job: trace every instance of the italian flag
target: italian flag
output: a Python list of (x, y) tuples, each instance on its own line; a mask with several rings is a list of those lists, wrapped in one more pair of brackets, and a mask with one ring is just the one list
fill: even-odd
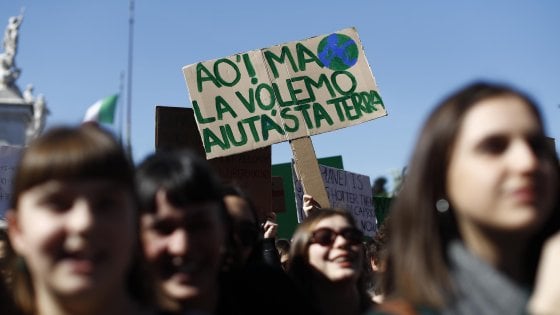
[(92, 121), (105, 123), (112, 124), (114, 120), (115, 112), (118, 96), (118, 94), (114, 94), (103, 99), (101, 99), (96, 102), (89, 107), (86, 112), (83, 121), (84, 122)]

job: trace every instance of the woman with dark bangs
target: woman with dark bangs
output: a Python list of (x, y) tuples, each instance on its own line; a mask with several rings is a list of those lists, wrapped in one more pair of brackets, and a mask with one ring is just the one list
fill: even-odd
[(142, 243), (144, 252), (153, 272), (156, 288), (158, 307), (168, 314), (184, 314), (188, 312), (199, 314), (220, 314), (220, 272), (233, 256), (230, 219), (223, 203), (221, 183), (207, 161), (189, 150), (157, 151), (144, 159), (135, 170), (140, 203)]
[(23, 154), (14, 176), (11, 208), (7, 213), (9, 238), (18, 258), (12, 270), (15, 301), (22, 313), (31, 314), (79, 315), (84, 314), (153, 314), (149, 305), (150, 297), (148, 286), (143, 283), (144, 275), (140, 248), (137, 209), (133, 167), (117, 141), (107, 132), (92, 124), (75, 127), (59, 127), (50, 130), (30, 144)]

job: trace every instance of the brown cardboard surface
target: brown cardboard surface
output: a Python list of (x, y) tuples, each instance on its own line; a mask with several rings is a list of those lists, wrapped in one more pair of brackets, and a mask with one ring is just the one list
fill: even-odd
[(289, 141), (292, 148), (294, 162), (297, 179), (301, 181), (305, 193), (310, 195), (324, 208), (330, 207), (330, 204), (323, 180), (322, 178), (317, 160), (310, 136), (296, 139)]
[[(264, 218), (271, 210), (272, 191), (271, 166), (271, 150), (269, 146), (260, 149), (210, 160), (208, 161), (225, 182), (234, 183), (246, 191), (253, 201), (259, 212), (259, 217)], [(195, 120), (193, 110), (189, 108), (161, 106), (156, 106), (156, 149), (170, 149), (189, 148), (194, 150), (204, 157), (204, 151)]]
[(183, 72), (195, 114), (198, 127), (207, 158), (212, 158), (245, 152), (276, 143), (322, 133), (358, 124), (387, 115), (386, 111), (356, 29), (347, 28), (333, 33), (233, 55), (223, 58), (201, 62), (183, 67)]
[[(324, 165), (319, 165), (320, 170), (327, 194), (332, 207), (337, 208), (344, 209), (352, 214), (358, 227), (366, 236), (373, 237), (377, 230), (376, 212), (373, 203), (373, 199), (371, 191), (371, 184), (369, 176), (352, 172), (337, 168)], [(294, 179), (294, 189), (298, 218), (301, 221), (304, 217), (304, 212), (302, 208), (303, 193), (301, 187), (301, 183)]]
[(197, 129), (195, 120), (191, 109), (182, 107), (156, 106), (155, 121), (155, 146), (156, 150), (166, 149), (189, 148), (198, 152), (201, 156), (205, 157), (203, 146)]
[(272, 211), (278, 213), (282, 213), (286, 212), (285, 197), (283, 179), (281, 176), (272, 176), (271, 181), (272, 179)]

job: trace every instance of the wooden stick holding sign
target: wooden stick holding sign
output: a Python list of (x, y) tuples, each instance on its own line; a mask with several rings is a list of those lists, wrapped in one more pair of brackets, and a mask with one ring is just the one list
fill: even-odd
[(297, 138), (299, 139), (289, 140), (294, 158), (294, 163), (297, 179), (301, 181), (304, 192), (305, 193), (312, 196), (322, 207), (330, 207), (329, 199), (325, 187), (314, 150), (311, 139), (310, 137)]
[[(223, 58), (196, 63), (183, 67), (183, 71), (207, 159), (244, 152), (286, 141), (291, 141), (298, 171), (306, 190), (325, 206), (329, 204), (323, 185), (319, 181), (317, 162), (309, 136), (358, 124), (387, 115), (384, 105), (355, 28), (347, 28), (333, 33), (238, 54)], [(313, 152), (312, 156), (302, 155), (301, 152)]]

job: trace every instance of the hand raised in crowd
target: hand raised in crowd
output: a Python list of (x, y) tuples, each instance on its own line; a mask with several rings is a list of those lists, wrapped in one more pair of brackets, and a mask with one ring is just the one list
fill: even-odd
[(277, 235), (278, 225), (276, 222), (276, 213), (272, 212), (267, 216), (265, 223), (264, 221), (263, 225), (264, 237), (265, 239), (272, 238), (276, 238)]
[(303, 210), (306, 216), (307, 217), (310, 213), (315, 211), (321, 208), (321, 206), (311, 195), (305, 194), (303, 196)]

